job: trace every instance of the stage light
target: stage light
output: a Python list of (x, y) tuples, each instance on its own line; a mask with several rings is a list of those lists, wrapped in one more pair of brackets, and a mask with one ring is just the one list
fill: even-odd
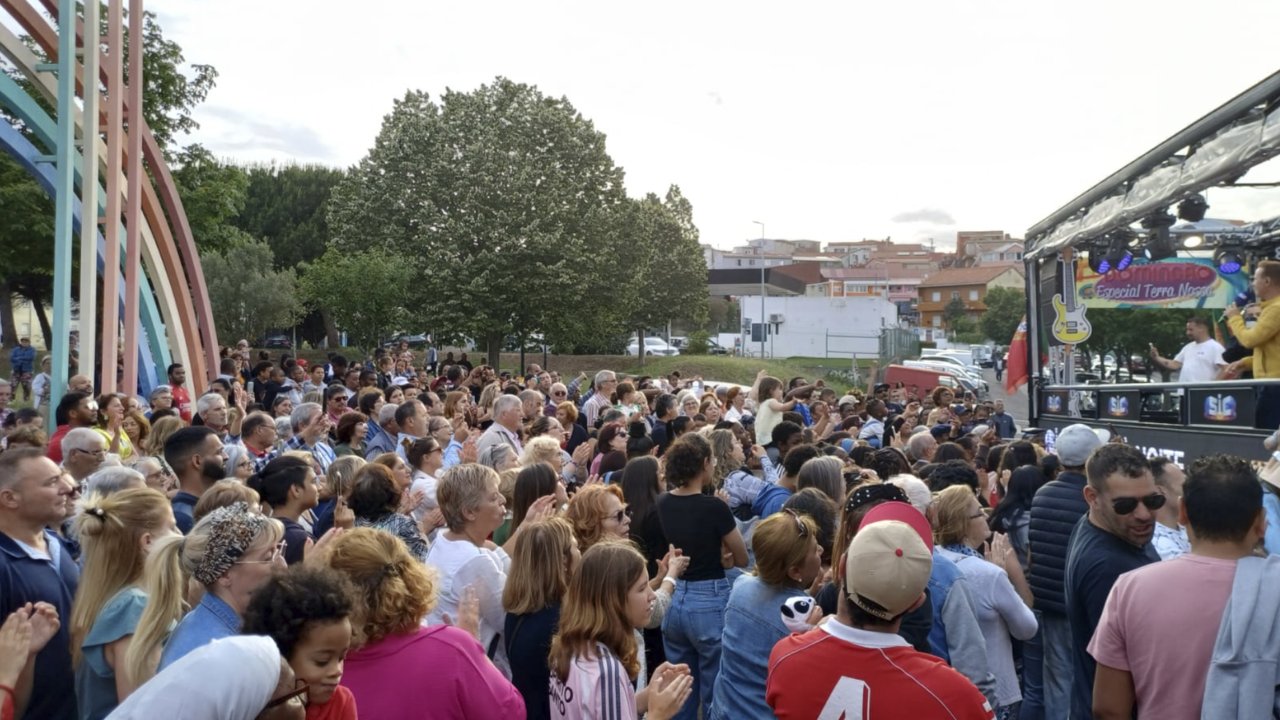
[(1182, 240), (1182, 246), (1186, 249), (1194, 249), (1199, 247), (1203, 244), (1204, 240), (1203, 236), (1197, 235), (1187, 235)]
[(1241, 270), (1243, 263), (1241, 255), (1235, 250), (1228, 248), (1219, 248), (1214, 255), (1214, 263), (1217, 267), (1218, 271), (1223, 274), (1235, 274)]
[(1174, 217), (1166, 211), (1161, 210), (1142, 219), (1141, 226), (1147, 230), (1147, 241), (1142, 251), (1142, 255), (1150, 262), (1156, 262), (1160, 260), (1176, 256), (1177, 250), (1171, 238), (1169, 229), (1176, 221)]
[(1133, 254), (1129, 248), (1132, 241), (1136, 236), (1129, 230), (1117, 230), (1110, 234), (1110, 239), (1105, 255), (1099, 265), (1100, 271), (1103, 275), (1113, 270), (1123, 271), (1129, 267), (1133, 260)]
[(1209, 206), (1203, 196), (1197, 194), (1187, 197), (1178, 204), (1177, 211), (1178, 217), (1189, 222), (1198, 222), (1204, 219), (1207, 210)]
[(1106, 263), (1103, 250), (1096, 247), (1088, 251), (1088, 265), (1095, 274), (1103, 275), (1108, 271), (1103, 268)]

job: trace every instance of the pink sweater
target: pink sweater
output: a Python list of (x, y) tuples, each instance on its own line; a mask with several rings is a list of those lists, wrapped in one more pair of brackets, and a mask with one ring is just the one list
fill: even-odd
[(524, 701), (517, 691), (490, 662), (478, 641), (466, 632), (449, 626), (431, 626), (403, 635), (392, 635), (347, 655), (341, 684), (349, 688), (355, 696), (361, 720), (505, 720), (525, 717)]

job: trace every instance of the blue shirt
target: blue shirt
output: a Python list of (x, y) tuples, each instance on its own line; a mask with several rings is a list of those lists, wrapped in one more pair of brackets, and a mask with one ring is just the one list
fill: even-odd
[(76, 697), (72, 689), (75, 684), (70, 648), (70, 621), (72, 605), (79, 579), (79, 569), (55, 533), (46, 529), (45, 534), (49, 557), (0, 533), (0, 618), (6, 618), (13, 612), (28, 603), (47, 602), (56, 607), (61, 622), (58, 631), (36, 658), (32, 696), (24, 718), (44, 720), (78, 720)]
[(781, 607), (788, 598), (806, 595), (802, 589), (770, 586), (755, 576), (743, 575), (734, 584), (725, 609), (720, 669), (715, 681), (711, 716), (712, 720), (740, 718), (765, 718), (774, 716), (764, 698), (770, 653), (777, 642), (791, 634), (781, 620)]
[(316, 442), (314, 446), (308, 446), (301, 435), (294, 435), (284, 443), (287, 450), (302, 450), (311, 453), (320, 465), (322, 472), (327, 472), (330, 465), (337, 457), (331, 447), (322, 440)]
[(232, 608), (211, 592), (206, 592), (199, 605), (182, 618), (166, 643), (159, 663), (158, 672), (190, 652), (217, 639), (238, 634), (241, 626), (241, 618)]
[[(82, 719), (87, 720), (102, 720), (119, 704), (117, 692), (115, 671), (106, 663), (105, 646), (134, 634), (147, 602), (147, 596), (140, 588), (130, 586), (118, 591), (103, 607), (81, 645), (83, 657), (76, 674), (76, 693)], [(123, 657), (117, 657), (117, 664), (123, 662)]]
[(13, 374), (32, 373), (34, 369), (34, 361), (36, 354), (35, 348), (30, 345), (24, 347), (20, 345), (12, 349), (10, 356)]
[(171, 499), (171, 504), (177, 527), (184, 535), (189, 534), (195, 524), (194, 517), (194, 508), (199, 498), (193, 494), (183, 491), (178, 491)]

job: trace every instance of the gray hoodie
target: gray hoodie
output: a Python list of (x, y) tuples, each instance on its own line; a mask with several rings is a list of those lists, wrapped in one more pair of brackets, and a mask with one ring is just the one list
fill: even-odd
[(1241, 718), (1265, 718), (1280, 717), (1280, 637), (1280, 556), (1272, 555), (1265, 558), (1247, 557), (1238, 561), (1230, 597), (1222, 619), (1208, 672), (1201, 720), (1223, 720)]

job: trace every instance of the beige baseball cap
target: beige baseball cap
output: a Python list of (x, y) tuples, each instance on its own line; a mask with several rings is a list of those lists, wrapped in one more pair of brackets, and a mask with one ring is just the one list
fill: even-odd
[(916, 529), (899, 520), (884, 520), (863, 526), (851, 542), (846, 555), (846, 589), (851, 600), (863, 610), (886, 621), (894, 619), (911, 608), (924, 592), (931, 574), (932, 562), (931, 552)]

